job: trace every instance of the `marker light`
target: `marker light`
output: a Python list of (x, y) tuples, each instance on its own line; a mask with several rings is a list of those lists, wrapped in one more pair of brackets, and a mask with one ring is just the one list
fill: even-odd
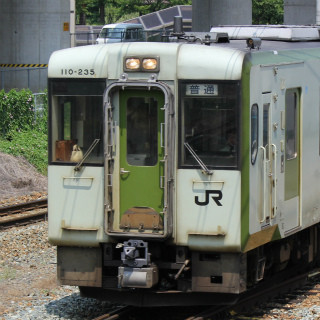
[(131, 70), (139, 70), (140, 68), (140, 59), (136, 58), (127, 58), (125, 61), (125, 65), (126, 69)]
[(142, 62), (142, 65), (143, 69), (148, 70), (156, 70), (158, 66), (157, 59), (151, 58), (144, 58)]
[(259, 50), (261, 46), (261, 39), (259, 38), (248, 38), (246, 42), (247, 42), (247, 47), (251, 49), (257, 49)]

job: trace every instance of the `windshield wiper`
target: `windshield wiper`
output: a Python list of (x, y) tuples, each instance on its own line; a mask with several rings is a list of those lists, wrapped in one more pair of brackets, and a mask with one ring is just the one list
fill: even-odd
[(186, 141), (184, 144), (184, 145), (189, 152), (190, 152), (193, 157), (198, 163), (204, 172), (205, 173), (208, 175), (212, 175), (213, 173), (213, 171), (208, 169), (207, 167), (196, 153), (192, 148)]
[(82, 159), (83, 160), (80, 160), (76, 166), (75, 165), (74, 171), (79, 171), (83, 163), (91, 153), (97, 144), (99, 143), (100, 139), (95, 139), (84, 155)]

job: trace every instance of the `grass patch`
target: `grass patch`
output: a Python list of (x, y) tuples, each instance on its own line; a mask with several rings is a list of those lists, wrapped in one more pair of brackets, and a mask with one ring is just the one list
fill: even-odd
[(47, 116), (48, 112), (47, 93), (41, 94), (41, 104), (35, 105), (34, 97), (31, 91), (27, 89), (19, 91), (13, 89), (8, 92), (0, 90), (0, 152), (16, 156), (22, 156), (42, 174), (47, 176), (47, 161), (48, 157), (47, 146)]
[(36, 130), (30, 130), (23, 132), (11, 132), (11, 140), (0, 138), (0, 150), (1, 152), (15, 156), (22, 156), (38, 170), (42, 175), (47, 175), (47, 161), (48, 157), (47, 144), (47, 134), (40, 132)]

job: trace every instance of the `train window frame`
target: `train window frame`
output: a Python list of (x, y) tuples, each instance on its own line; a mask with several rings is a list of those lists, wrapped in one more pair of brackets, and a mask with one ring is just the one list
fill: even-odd
[[(251, 162), (253, 166), (255, 164), (258, 152), (259, 132), (259, 107), (257, 103), (256, 103), (252, 105), (251, 110), (250, 116), (251, 126)], [(253, 111), (256, 110), (255, 120), (254, 118)]]
[[(55, 165), (74, 166), (79, 160), (64, 159), (62, 160), (56, 159), (57, 143), (59, 141), (59, 137), (64, 137), (66, 128), (63, 116), (53, 115), (58, 111), (53, 111), (59, 107), (54, 105), (54, 100), (64, 96), (67, 99), (71, 100), (76, 97), (91, 97), (96, 100), (101, 99), (101, 112), (99, 119), (103, 119), (103, 96), (106, 86), (106, 79), (77, 79), (73, 78), (69, 79), (63, 78), (52, 78), (48, 80), (48, 126), (48, 165)], [(88, 159), (82, 164), (85, 166), (104, 166), (103, 147), (104, 144), (103, 139), (103, 121), (101, 120), (101, 136), (94, 152), (98, 153), (97, 160)], [(64, 144), (61, 149), (66, 149), (69, 153), (69, 148), (72, 156), (72, 148), (71, 143), (67, 143), (73, 139), (62, 141)], [(59, 117), (55, 120), (60, 121), (60, 125), (53, 123), (53, 117)], [(70, 131), (72, 131), (72, 124), (70, 124)], [(79, 151), (83, 155), (82, 150)]]
[[(234, 126), (233, 130), (235, 134), (235, 159), (232, 164), (228, 164), (226, 160), (224, 164), (207, 163), (205, 159), (198, 155), (200, 158), (208, 168), (216, 170), (238, 170), (240, 166), (240, 130), (241, 108), (241, 82), (238, 80), (189, 80), (179, 80), (178, 89), (179, 87), (178, 104), (178, 169), (201, 169), (201, 166), (195, 161), (191, 164), (185, 163), (184, 158), (185, 150), (183, 150), (185, 147), (184, 142), (185, 138), (183, 132), (184, 124), (183, 126), (184, 120), (183, 119), (184, 115), (183, 98), (184, 100), (186, 89), (190, 92), (192, 85), (197, 84), (204, 90), (204, 85), (208, 85), (213, 86), (213, 91), (217, 89), (214, 86), (217, 85), (217, 88), (222, 85), (233, 85), (236, 90), (235, 97), (236, 103), (237, 104), (233, 106), (234, 110)], [(189, 87), (187, 88), (187, 84)]]

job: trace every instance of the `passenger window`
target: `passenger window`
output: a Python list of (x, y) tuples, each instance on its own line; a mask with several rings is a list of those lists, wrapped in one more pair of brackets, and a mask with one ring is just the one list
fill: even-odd
[(291, 89), (286, 91), (286, 108), (285, 115), (286, 131), (285, 135), (286, 145), (286, 160), (296, 159), (297, 155), (297, 105), (298, 101), (297, 96), (297, 89)]
[(252, 106), (251, 113), (251, 163), (253, 164), (255, 163), (258, 151), (258, 118), (259, 120), (258, 113), (258, 106), (259, 105), (255, 104)]

